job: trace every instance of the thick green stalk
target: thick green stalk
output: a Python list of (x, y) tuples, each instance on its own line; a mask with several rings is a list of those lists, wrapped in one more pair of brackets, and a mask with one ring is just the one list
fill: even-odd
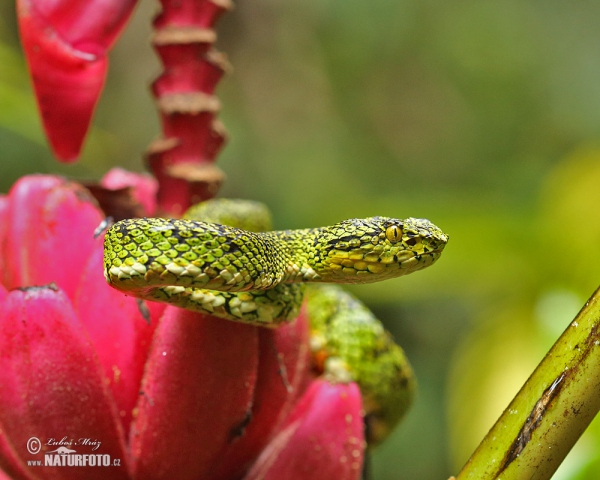
[(490, 431), (458, 475), (457, 480), (475, 479), (480, 480), (500, 479), (504, 480), (549, 479), (599, 410), (600, 406), (600, 289), (598, 289), (550, 350)]

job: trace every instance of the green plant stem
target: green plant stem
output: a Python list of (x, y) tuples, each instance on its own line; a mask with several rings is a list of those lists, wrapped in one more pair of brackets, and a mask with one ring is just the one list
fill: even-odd
[(505, 480), (528, 479), (543, 480), (551, 477), (600, 408), (600, 289), (598, 289), (557, 341), (486, 436), (458, 475), (457, 480), (475, 479), (480, 480), (500, 479)]

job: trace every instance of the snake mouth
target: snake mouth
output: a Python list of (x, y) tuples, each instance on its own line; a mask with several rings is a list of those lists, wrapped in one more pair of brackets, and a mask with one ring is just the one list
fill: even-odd
[(384, 257), (369, 258), (368, 255), (361, 258), (351, 259), (345, 255), (331, 256), (328, 263), (328, 271), (320, 272), (322, 280), (335, 278), (334, 283), (370, 283), (403, 276), (430, 266), (439, 258), (442, 252), (441, 247), (427, 252), (417, 252), (408, 250)]
[(414, 262), (423, 263), (429, 265), (433, 262), (429, 262), (429, 259), (433, 259), (433, 261), (437, 260), (441, 255), (441, 250), (433, 250), (427, 252), (419, 253), (413, 252), (413, 255), (409, 257), (405, 260), (400, 261), (399, 264), (403, 266), (414, 263)]
[(428, 267), (437, 261), (441, 255), (443, 248), (421, 253), (413, 252), (411, 256), (397, 263), (396, 262), (397, 268), (390, 272), (390, 277), (407, 275), (408, 274)]

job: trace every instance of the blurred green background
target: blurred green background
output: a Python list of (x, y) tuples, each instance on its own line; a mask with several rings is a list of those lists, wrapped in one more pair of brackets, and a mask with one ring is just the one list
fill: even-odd
[[(236, 70), (221, 82), (218, 92), (224, 106), (221, 117), (232, 136), (218, 163), (229, 177), (221, 195), (259, 199), (271, 205), (279, 228), (326, 225), (345, 218), (375, 215), (428, 217), (452, 237), (442, 259), (433, 268), (410, 277), (352, 289), (379, 315), (404, 347), (417, 373), (421, 385), (417, 404), (389, 440), (373, 453), (373, 480), (444, 479), (457, 472), (539, 360), (600, 283), (600, 2), (521, 1), (341, 0), (247, 0), (220, 21), (218, 47), (228, 54)], [(147, 86), (160, 67), (148, 44), (150, 18), (159, 6), (145, 0), (111, 56), (111, 70), (82, 159), (75, 167), (54, 163), (43, 138), (20, 50), (11, 1), (0, 4), (0, 191), (6, 191), (19, 176), (34, 172), (58, 172), (77, 178), (97, 178), (114, 165), (141, 170), (141, 153), (160, 129)], [(593, 424), (554, 479), (600, 479), (600, 425)]]

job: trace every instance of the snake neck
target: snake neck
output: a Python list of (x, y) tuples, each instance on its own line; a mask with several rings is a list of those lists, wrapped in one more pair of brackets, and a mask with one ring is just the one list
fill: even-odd
[(273, 238), (273, 244), (278, 245), (281, 250), (280, 254), (286, 259), (286, 268), (283, 277), (281, 281), (287, 283), (316, 282), (321, 281), (321, 272), (319, 270), (321, 252), (315, 248), (316, 240), (322, 228), (316, 228), (312, 229), (308, 229), (277, 231), (267, 232), (263, 234)]

